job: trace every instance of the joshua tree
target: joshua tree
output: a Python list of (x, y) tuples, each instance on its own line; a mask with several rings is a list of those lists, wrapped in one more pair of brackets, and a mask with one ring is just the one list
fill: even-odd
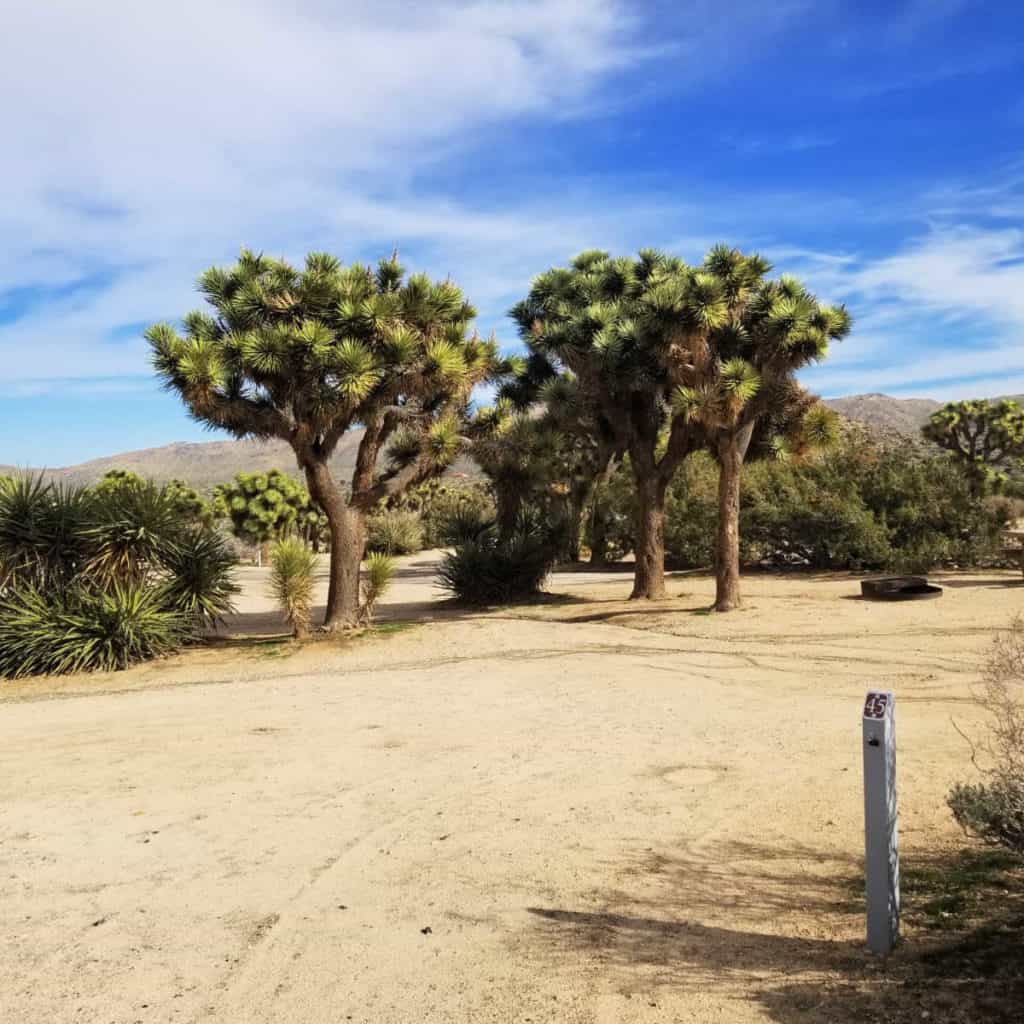
[(722, 466), (716, 608), (724, 611), (738, 603), (738, 526), (740, 471), (757, 426), (787, 399), (796, 369), (824, 355), (829, 339), (842, 337), (849, 330), (849, 318), (844, 308), (822, 306), (793, 278), (767, 282), (768, 262), (721, 245), (710, 251), (703, 265), (693, 268), (675, 258), (646, 249), (635, 259), (610, 259), (605, 252), (582, 253), (569, 267), (550, 270), (536, 279), (529, 296), (511, 311), (530, 350), (573, 372), (578, 388), (578, 400), (618, 447), (628, 451), (637, 489), (639, 513), (633, 598), (664, 597), (664, 506), (666, 489), (682, 461), (696, 449), (708, 445)]
[[(704, 442), (699, 422), (671, 405), (673, 392), (683, 380), (676, 364), (676, 337), (713, 314), (700, 287), (679, 291), (690, 270), (679, 260), (648, 249), (636, 259), (613, 259), (605, 252), (592, 251), (581, 254), (566, 268), (554, 268), (537, 277), (528, 296), (510, 312), (532, 354), (549, 359), (557, 371), (570, 371), (575, 382), (577, 402), (596, 437), (607, 443), (613, 452), (628, 451), (637, 491), (639, 509), (633, 598), (664, 598), (664, 513), (666, 489), (683, 460)], [(666, 314), (660, 321), (653, 315), (662, 309)]]
[(988, 485), (998, 478), (998, 468), (1024, 456), (1024, 412), (1015, 401), (1005, 399), (996, 401), (977, 400), (948, 403), (933, 414), (922, 430), (924, 437), (951, 452), (964, 464), (973, 495), (980, 498)]
[[(720, 465), (715, 610), (726, 611), (739, 605), (739, 525), (741, 470), (756, 431), (786, 418), (786, 411), (796, 396), (795, 371), (826, 356), (829, 342), (847, 335), (851, 322), (845, 307), (822, 305), (797, 279), (784, 275), (777, 281), (765, 280), (771, 266), (758, 255), (746, 256), (734, 249), (719, 245), (709, 252), (702, 267), (682, 270), (649, 307), (649, 317), (670, 339), (669, 357), (676, 379), (672, 402), (678, 414), (702, 427), (710, 450)], [(821, 429), (826, 422), (819, 414), (808, 421), (808, 434)], [(690, 295), (699, 295), (701, 318), (695, 318)]]
[[(453, 282), (406, 275), (396, 256), (381, 261), (375, 270), (356, 264), (345, 267), (330, 254), (310, 253), (303, 269), (244, 250), (234, 267), (209, 269), (199, 278), (199, 289), (213, 309), (186, 315), (182, 335), (170, 324), (157, 324), (147, 331), (156, 370), (168, 388), (179, 393), (195, 418), (239, 437), (282, 438), (291, 445), (312, 497), (328, 517), (331, 537), (330, 584), (324, 626), (328, 629), (356, 622), (359, 615), (359, 572), (365, 537), (364, 516), (380, 502), (443, 470), (459, 452), (461, 427), (473, 387), (499, 372), (496, 344), (466, 332), (476, 313)], [(327, 463), (345, 432), (358, 426), (363, 428), (348, 496), (333, 478)], [(383, 473), (377, 473), (378, 458), (390, 443), (391, 460)]]
[(249, 544), (258, 546), (294, 534), (308, 542), (315, 552), (318, 548), (326, 518), (312, 501), (306, 488), (295, 479), (275, 468), (267, 472), (238, 473), (231, 482), (219, 485), (214, 489), (213, 515), (230, 519), (233, 535)]

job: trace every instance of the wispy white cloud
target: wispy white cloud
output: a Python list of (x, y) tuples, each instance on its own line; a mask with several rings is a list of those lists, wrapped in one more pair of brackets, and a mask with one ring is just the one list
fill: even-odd
[(836, 136), (809, 131), (772, 137), (754, 135), (744, 136), (726, 135), (721, 138), (725, 144), (739, 153), (749, 155), (796, 153), (835, 146), (841, 140)]
[[(394, 0), (228, 0), (157, 5), (114, 0), (90, 7), (74, 0), (12, 6), (0, 42), (0, 90), (18, 100), (0, 106), (0, 136), (9, 142), (0, 169), (0, 310), (7, 290), (36, 289), (46, 299), (0, 324), (0, 387), (5, 395), (36, 393), (76, 378), (84, 390), (134, 386), (147, 372), (145, 345), (122, 326), (178, 316), (196, 303), (191, 283), (199, 268), (232, 258), (241, 243), (297, 259), (309, 248), (328, 248), (346, 259), (375, 258), (397, 243), (412, 265), (457, 278), (492, 326), (537, 270), (592, 245), (621, 251), (656, 243), (693, 259), (718, 238), (763, 248), (781, 267), (804, 275), (823, 296), (847, 300), (857, 316), (857, 331), (812, 378), (828, 391), (911, 387), (1013, 369), (1024, 315), (1024, 234), (1001, 220), (1024, 209), (1021, 168), (1009, 168), (990, 183), (969, 183), (876, 205), (829, 188), (730, 190), (710, 180), (674, 183), (551, 177), (545, 189), (494, 203), (462, 194), (465, 165), (482, 175), (508, 157), (509, 131), (623, 105), (632, 88), (656, 88), (667, 65), (676, 88), (726, 74), (741, 52), (736, 7), (699, 0), (676, 6), (671, 32), (643, 20), (667, 8), (619, 0), (462, 0), (414, 5)], [(800, 235), (915, 217), (916, 238), (888, 253), (838, 245), (834, 253), (792, 244)], [(733, 138), (733, 148), (755, 155), (830, 147), (838, 135), (809, 129)], [(757, 45), (806, 12), (807, 2), (745, 7)], [(906, 31), (931, 28), (937, 5), (913, 4), (904, 16)], [(952, 325), (965, 339), (959, 350), (929, 336)], [(78, 279), (94, 285), (65, 293), (61, 287)]]
[(864, 309), (854, 334), (827, 363), (804, 374), (806, 382), (832, 395), (868, 390), (949, 398), (972, 394), (1007, 393), (1009, 380), (1024, 375), (1024, 232), (1015, 227), (935, 226), (927, 234), (912, 240), (894, 254), (874, 259), (805, 255), (804, 270), (809, 281), (826, 283), (827, 293), (845, 298), (853, 310)]
[[(507, 200), (501, 210), (443, 185), (446, 170), (503, 161), (504, 131), (520, 125), (586, 115), (609, 99), (609, 85), (670, 53), (687, 55), (687, 81), (722, 71), (724, 51), (735, 52), (734, 26), (707, 0), (693, 0), (678, 34), (643, 31), (646, 6), (625, 0), (460, 0), (414, 5), (394, 0), (219, 0), (184, 0), (172, 6), (113, 0), (91, 7), (72, 0), (12, 7), (0, 45), (0, 91), (19, 100), (0, 107), (0, 137), (15, 141), (0, 168), (0, 289), (44, 289), (105, 270), (111, 282), (73, 296), (56, 295), (0, 328), (0, 381), (145, 374), (146, 346), (116, 330), (120, 325), (177, 316), (195, 303), (191, 282), (202, 267), (232, 258), (243, 243), (297, 259), (309, 248), (327, 248), (346, 258), (375, 258), (397, 243), (423, 269), (455, 275), (492, 324), (538, 269), (587, 245), (627, 248), (679, 232), (693, 204), (625, 191), (618, 184), (550, 183), (548, 192)], [(761, 21), (767, 34), (800, 7), (789, 3)]]

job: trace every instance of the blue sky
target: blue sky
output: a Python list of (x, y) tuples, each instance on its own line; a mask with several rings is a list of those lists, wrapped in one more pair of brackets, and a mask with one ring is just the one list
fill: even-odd
[(152, 382), (140, 329), (153, 320), (175, 319), (197, 304), (192, 283), (201, 268), (232, 259), (242, 244), (299, 260), (308, 248), (328, 249), (346, 260), (375, 259), (398, 245), (406, 265), (457, 278), (481, 312), (480, 326), (516, 346), (503, 312), (527, 290), (532, 275), (584, 248), (664, 247), (694, 261), (716, 240), (760, 250), (781, 269), (803, 275), (825, 300), (847, 302), (856, 317), (855, 332), (804, 380), (826, 396), (873, 391), (941, 399), (1024, 391), (1024, 13), (1018, 4), (936, 0), (897, 2), (521, 0), (405, 4), (388, 0), (181, 0), (173, 5), (55, 0), (7, 10), (0, 46), (0, 89), (16, 101), (2, 105), (0, 171), (0, 463), (61, 465), (127, 449), (210, 437)]

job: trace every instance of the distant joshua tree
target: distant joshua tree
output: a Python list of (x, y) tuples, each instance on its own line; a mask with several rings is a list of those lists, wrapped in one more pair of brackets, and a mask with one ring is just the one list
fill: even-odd
[(1024, 456), (1024, 412), (1014, 400), (974, 400), (948, 403), (932, 415), (922, 431), (924, 437), (950, 452), (963, 464), (974, 496), (981, 497), (987, 488), (999, 479), (999, 469)]

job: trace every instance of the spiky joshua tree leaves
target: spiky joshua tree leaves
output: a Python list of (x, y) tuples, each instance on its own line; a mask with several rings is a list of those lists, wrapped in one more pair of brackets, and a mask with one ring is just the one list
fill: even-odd
[(999, 480), (999, 470), (1024, 456), (1024, 410), (1013, 400), (1004, 399), (995, 401), (975, 400), (948, 403), (933, 414), (922, 430), (924, 437), (950, 452), (963, 464), (974, 496), (979, 498), (988, 486)]
[[(468, 331), (475, 312), (456, 285), (419, 274), (407, 276), (394, 255), (373, 269), (356, 263), (346, 267), (328, 253), (310, 253), (302, 269), (243, 249), (235, 266), (207, 269), (198, 282), (210, 309), (186, 315), (182, 332), (165, 322), (147, 330), (156, 371), (169, 389), (179, 393), (195, 419), (240, 437), (281, 438), (291, 445), (312, 497), (328, 517), (331, 537), (331, 567), (325, 629), (357, 622), (359, 614), (359, 572), (365, 537), (364, 516), (380, 502), (444, 470), (460, 451), (462, 425), (472, 389), (501, 371), (496, 344)], [(328, 469), (328, 460), (347, 430), (364, 427), (347, 496)], [(390, 461), (378, 472), (378, 459), (390, 445)]]

